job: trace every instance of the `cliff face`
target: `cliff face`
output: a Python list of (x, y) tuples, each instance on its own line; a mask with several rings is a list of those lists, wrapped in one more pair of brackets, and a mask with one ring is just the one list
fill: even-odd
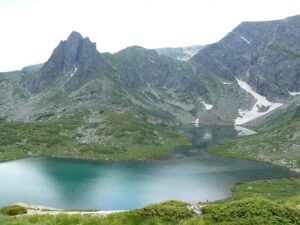
[(96, 44), (91, 42), (88, 38), (83, 38), (81, 34), (77, 32), (72, 32), (66, 41), (61, 41), (57, 47), (54, 50), (51, 56), (48, 61), (44, 64), (38, 74), (29, 86), (31, 91), (35, 93), (41, 92), (54, 83), (58, 79), (68, 74), (77, 79), (67, 85), (69, 89), (76, 88), (76, 84), (80, 81), (90, 79), (96, 75), (96, 69), (103, 70), (108, 69), (102, 57), (98, 52), (96, 48)]
[(240, 25), (231, 32), (219, 42), (211, 45), (203, 49), (190, 60), (196, 64), (201, 66), (205, 71), (211, 74), (222, 78), (229, 81), (234, 81), (236, 77), (248, 83), (255, 91), (273, 101), (285, 101), (289, 96), (288, 91), (293, 92), (300, 90), (300, 38), (300, 16), (296, 16), (281, 20), (266, 22), (245, 22)]
[[(61, 41), (55, 49), (47, 62), (43, 64), (41, 68), (16, 72), (16, 80), (3, 80), (2, 85), (7, 86), (10, 82), (12, 85), (10, 91), (5, 94), (10, 94), (4, 102), (5, 106), (1, 112), (3, 118), (32, 120), (46, 114), (55, 114), (63, 110), (70, 112), (80, 108), (93, 108), (98, 105), (115, 110), (128, 111), (139, 113), (145, 113), (159, 120), (161, 119), (175, 122), (182, 121), (191, 122), (195, 120), (196, 113), (203, 111), (205, 106), (195, 107), (199, 97), (205, 95), (208, 91), (200, 78), (198, 71), (190, 64), (159, 55), (155, 50), (151, 50), (136, 46), (130, 47), (114, 54), (106, 53), (102, 54), (97, 51), (96, 44), (91, 42), (88, 38), (83, 38), (79, 32), (72, 32), (66, 41)], [(17, 99), (16, 92), (26, 93), (23, 99)], [(12, 114), (12, 107), (17, 113)], [(12, 82), (16, 82), (15, 88)]]

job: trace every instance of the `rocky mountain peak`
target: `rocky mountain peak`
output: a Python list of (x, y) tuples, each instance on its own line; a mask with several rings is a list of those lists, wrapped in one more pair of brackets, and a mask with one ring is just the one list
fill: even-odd
[(68, 37), (67, 40), (68, 42), (81, 41), (84, 39), (82, 35), (80, 35), (82, 34), (76, 31), (72, 31)]
[(101, 68), (105, 66), (101, 54), (97, 51), (96, 44), (90, 41), (88, 37), (84, 38), (79, 32), (74, 31), (68, 36), (67, 40), (62, 40), (59, 44), (54, 50), (48, 61), (45, 63), (39, 72), (39, 76), (36, 77), (31, 85), (31, 91), (35, 92), (39, 92), (43, 90), (50, 85), (59, 77), (71, 74), (76, 70), (78, 75), (80, 74), (81, 78), (85, 76), (95, 76), (92, 72), (91, 68)]
[(57, 62), (62, 67), (64, 67), (60, 69), (64, 69), (69, 70), (70, 65), (71, 67), (75, 64), (77, 64), (79, 59), (83, 57), (84, 58), (90, 57), (90, 56), (99, 54), (98, 53), (96, 48), (96, 44), (91, 42), (89, 38), (83, 38), (81, 34), (79, 32), (73, 31), (65, 41), (61, 41), (57, 48), (54, 51), (49, 60), (53, 63)]

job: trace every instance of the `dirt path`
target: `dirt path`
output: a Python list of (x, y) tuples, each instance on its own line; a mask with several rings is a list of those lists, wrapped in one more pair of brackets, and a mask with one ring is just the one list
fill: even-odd
[(110, 214), (115, 213), (125, 212), (127, 210), (109, 211), (101, 211), (103, 210), (97, 211), (75, 211), (69, 210), (71, 211), (54, 208), (48, 207), (38, 205), (21, 203), (17, 203), (14, 205), (18, 205), (26, 208), (28, 213), (21, 216), (40, 215), (53, 215), (55, 216), (60, 214), (75, 215), (79, 215), (98, 216), (106, 216)]

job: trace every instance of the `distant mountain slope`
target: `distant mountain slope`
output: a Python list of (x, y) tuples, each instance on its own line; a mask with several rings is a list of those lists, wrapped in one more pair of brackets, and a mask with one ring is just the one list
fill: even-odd
[(238, 109), (238, 116), (235, 120), (235, 124), (243, 124), (247, 122), (260, 117), (276, 109), (281, 105), (289, 101), (295, 96), (300, 94), (300, 34), (300, 16), (295, 16), (282, 20), (262, 22), (245, 22), (241, 24), (220, 41), (214, 44), (209, 45), (196, 54), (190, 61), (195, 65), (201, 68), (203, 72), (222, 79), (224, 83), (232, 83), (237, 84), (248, 94), (250, 98), (254, 98), (254, 102), (244, 107)]
[(173, 48), (169, 47), (163, 48), (159, 48), (155, 49), (160, 55), (164, 55), (170, 58), (183, 61), (187, 61), (191, 58), (203, 48), (204, 48), (204, 46), (196, 45), (192, 46), (182, 47)]
[(236, 77), (246, 82), (258, 93), (266, 97), (271, 101), (284, 101), (290, 96), (289, 92), (296, 92), (300, 91), (300, 20), (300, 16), (294, 16), (286, 19), (266, 22), (245, 22), (241, 24), (220, 41), (214, 44), (208, 46), (203, 49), (191, 59), (192, 62), (202, 67), (204, 71), (229, 81), (234, 82)]
[(27, 66), (21, 69), (23, 70), (20, 71), (24, 72), (28, 72), (37, 71), (42, 68), (43, 64), (37, 64), (33, 65)]

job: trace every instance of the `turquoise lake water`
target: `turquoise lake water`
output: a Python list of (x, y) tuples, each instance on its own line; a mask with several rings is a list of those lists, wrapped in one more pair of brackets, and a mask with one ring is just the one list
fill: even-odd
[(192, 141), (192, 145), (178, 148), (173, 151), (176, 157), (170, 160), (138, 162), (97, 162), (48, 158), (32, 158), (0, 163), (0, 206), (6, 205), (17, 202), (31, 203), (66, 209), (93, 209), (114, 210), (138, 208), (150, 204), (172, 199), (182, 200), (195, 203), (201, 201), (211, 201), (225, 198), (230, 194), (230, 190), (236, 182), (246, 181), (258, 179), (287, 177), (294, 176), (290, 171), (264, 163), (216, 156), (206, 152), (207, 147), (217, 144), (223, 139), (236, 137), (238, 133), (234, 127), (208, 126), (196, 127), (192, 125), (186, 125), (181, 128)]

